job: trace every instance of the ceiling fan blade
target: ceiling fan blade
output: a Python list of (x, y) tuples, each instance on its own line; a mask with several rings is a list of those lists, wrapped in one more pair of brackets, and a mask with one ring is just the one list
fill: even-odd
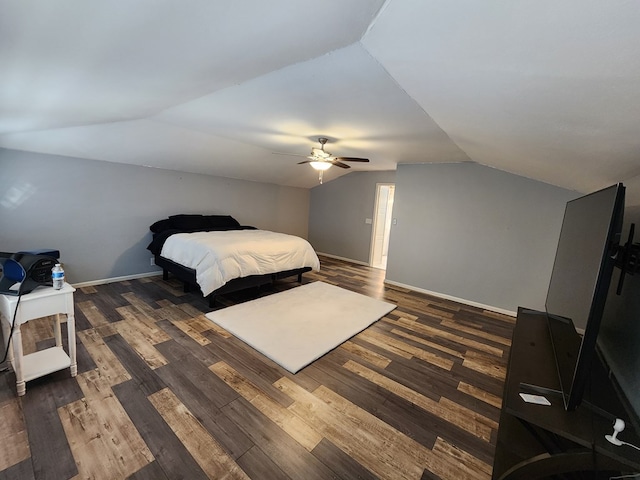
[(369, 162), (369, 159), (364, 158), (352, 157), (336, 157), (335, 156), (336, 160), (342, 161), (359, 162)]
[(298, 163), (299, 165), (302, 164), (310, 163), (314, 160), (307, 160), (299, 162)]
[(331, 164), (341, 168), (347, 168), (345, 169), (351, 168), (350, 166), (335, 159), (330, 161)]

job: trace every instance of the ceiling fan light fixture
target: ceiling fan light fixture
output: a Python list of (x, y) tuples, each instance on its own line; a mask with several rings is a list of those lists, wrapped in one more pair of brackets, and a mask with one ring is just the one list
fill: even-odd
[[(312, 147), (310, 155), (306, 155), (307, 160), (300, 161), (298, 164), (310, 164), (313, 169), (318, 172), (320, 184), (323, 184), (323, 172), (329, 169), (334, 165), (347, 170), (350, 166), (342, 162), (369, 162), (369, 160), (365, 158), (351, 157), (334, 157), (331, 153), (324, 150), (324, 146), (329, 140), (325, 137), (321, 137), (317, 139), (321, 146), (320, 148)], [(305, 157), (305, 155), (286, 153), (279, 153), (282, 155), (292, 155)]]
[(313, 147), (310, 157), (315, 158), (324, 159), (328, 159), (332, 156), (331, 155), (330, 153), (320, 149), (314, 148)]
[(319, 148), (311, 148), (311, 153), (309, 157), (312, 158), (329, 157), (330, 155), (328, 154), (323, 150)]
[(315, 169), (315, 170), (322, 171), (328, 170), (332, 165), (330, 162), (326, 161), (314, 161), (310, 162), (311, 167)]

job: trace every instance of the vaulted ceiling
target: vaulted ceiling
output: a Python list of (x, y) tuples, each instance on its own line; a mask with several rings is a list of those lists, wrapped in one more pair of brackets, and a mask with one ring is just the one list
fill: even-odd
[(578, 191), (591, 191), (618, 181), (640, 182), (640, 2), (633, 0), (523, 0), (480, 2), (473, 0), (144, 0), (97, 2), (82, 0), (8, 0), (0, 2), (0, 147), (140, 165), (309, 188), (318, 184), (317, 173), (294, 157), (272, 152), (308, 154), (321, 135), (330, 138), (326, 149), (336, 155), (370, 158), (370, 164), (352, 164), (352, 170), (332, 168), (325, 175), (325, 182), (350, 171), (394, 169), (401, 163), (475, 162)]

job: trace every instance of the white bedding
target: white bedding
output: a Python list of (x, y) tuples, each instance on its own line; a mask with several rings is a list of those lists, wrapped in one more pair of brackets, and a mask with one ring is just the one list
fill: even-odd
[(196, 271), (196, 279), (205, 297), (232, 279), (253, 275), (268, 274), (305, 267), (309, 267), (318, 272), (320, 268), (319, 259), (310, 244), (305, 240), (296, 236), (263, 230), (232, 230), (226, 231), (183, 233), (171, 235), (165, 242), (161, 252), (161, 256)]

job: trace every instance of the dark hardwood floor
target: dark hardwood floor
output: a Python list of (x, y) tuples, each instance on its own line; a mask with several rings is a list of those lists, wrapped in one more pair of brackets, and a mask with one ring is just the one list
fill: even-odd
[[(181, 283), (153, 277), (77, 289), (75, 296), (79, 375), (71, 379), (68, 369), (28, 383), (26, 396), (16, 397), (14, 373), (0, 373), (0, 479), (215, 479), (238, 478), (265, 479), (490, 479), (506, 365), (514, 319), (384, 284), (382, 271), (322, 256), (322, 271), (304, 275), (304, 283), (319, 280), (397, 304), (399, 308), (294, 376), (206, 319), (208, 303), (196, 293), (183, 293)], [(49, 320), (36, 320), (22, 329), (25, 353), (54, 344)], [(242, 292), (222, 298), (219, 308), (299, 285), (293, 279), (259, 291)]]

